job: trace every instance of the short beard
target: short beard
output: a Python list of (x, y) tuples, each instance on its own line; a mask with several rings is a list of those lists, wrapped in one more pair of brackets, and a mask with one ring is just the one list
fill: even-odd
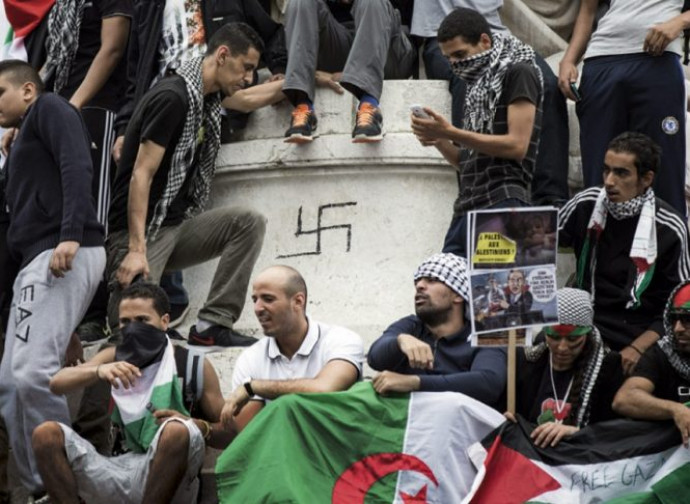
[(445, 323), (450, 319), (451, 309), (441, 310), (434, 307), (423, 308), (416, 308), (416, 316), (429, 327), (436, 327)]

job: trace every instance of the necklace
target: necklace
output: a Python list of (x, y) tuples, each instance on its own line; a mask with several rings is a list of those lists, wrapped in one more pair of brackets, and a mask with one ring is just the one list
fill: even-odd
[[(555, 405), (556, 413), (560, 416), (564, 409), (572, 387), (574, 379), (574, 373), (571, 377), (570, 381), (564, 396), (562, 400), (558, 400), (557, 390), (555, 384), (553, 373), (553, 368), (552, 361), (553, 357), (550, 351), (549, 353), (550, 375), (551, 383), (555, 401)], [(555, 419), (555, 423), (563, 423), (563, 419)]]

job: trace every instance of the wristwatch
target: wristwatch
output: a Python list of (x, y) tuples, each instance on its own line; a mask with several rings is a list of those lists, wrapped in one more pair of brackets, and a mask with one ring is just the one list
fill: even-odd
[(247, 393), (250, 398), (254, 396), (255, 395), (251, 385), (252, 378), (248, 378), (244, 381), (243, 385)]

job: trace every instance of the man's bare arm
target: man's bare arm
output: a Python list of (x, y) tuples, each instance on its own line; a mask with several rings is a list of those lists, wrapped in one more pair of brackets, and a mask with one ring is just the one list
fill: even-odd
[(104, 86), (121, 60), (126, 50), (130, 29), (130, 18), (123, 16), (114, 16), (103, 19), (101, 31), (101, 46), (93, 60), (82, 82), (69, 101), (76, 107), (80, 108), (87, 104)]
[(283, 80), (268, 82), (260, 84), (238, 91), (231, 96), (226, 98), (222, 102), (222, 107), (244, 113), (248, 113), (268, 105), (274, 104), (283, 100), (285, 96), (282, 92)]
[(210, 422), (211, 433), (207, 441), (207, 445), (219, 449), (225, 449), (239, 431), (235, 428), (225, 429), (220, 422), (220, 416), (224, 403), (217, 374), (211, 363), (206, 359), (204, 359), (203, 379), (204, 387), (200, 402), (200, 406), (205, 416)]
[(148, 263), (146, 257), (146, 240), (145, 231), (151, 183), (165, 154), (165, 147), (148, 140), (146, 140), (140, 144), (133, 170), (128, 198), (129, 251), (119, 267), (117, 274), (118, 281), (124, 287), (128, 286), (137, 274), (148, 275)]
[(593, 30), (593, 26), (599, 0), (582, 0), (574, 28), (572, 36), (567, 49), (559, 65), (558, 85), (562, 93), (571, 100), (575, 100), (575, 96), (570, 89), (570, 83), (577, 81), (578, 76), (577, 65), (584, 54)]
[(115, 357), (115, 347), (110, 347), (99, 352), (93, 358), (86, 362), (75, 366), (63, 368), (51, 378), (49, 386), (51, 391), (57, 395), (62, 395), (74, 390), (84, 388), (97, 382), (99, 379), (96, 374), (97, 369), (99, 365), (110, 363), (114, 361)]
[(480, 152), (489, 156), (522, 161), (528, 152), (536, 115), (536, 106), (527, 99), (513, 101), (508, 107), (507, 115), (508, 133), (500, 135), (477, 133), (454, 127), (444, 118), (429, 108), (424, 109), (432, 119), (412, 118), (412, 124), (413, 130), (417, 136), (426, 139), (449, 140)]
[[(332, 360), (326, 364), (318, 375), (313, 378), (286, 380), (251, 380), (251, 387), (255, 395), (268, 399), (273, 399), (291, 393), (322, 393), (339, 391), (348, 389), (357, 380), (359, 372), (356, 366), (350, 362), (343, 360)], [(249, 402), (253, 409), (260, 410), (260, 407), (255, 405), (256, 401), (251, 401), (244, 385), (239, 385), (226, 400), (221, 415), (221, 421), (227, 428), (231, 428), (236, 418), (240, 416), (242, 411)], [(244, 427), (248, 419), (241, 417), (240, 429)]]
[(658, 398), (653, 395), (655, 385), (648, 379), (636, 376), (627, 379), (614, 398), (612, 408), (618, 413), (633, 418), (645, 420), (673, 420), (681, 433), (684, 445), (688, 446), (688, 440), (690, 436), (690, 409), (681, 403)]

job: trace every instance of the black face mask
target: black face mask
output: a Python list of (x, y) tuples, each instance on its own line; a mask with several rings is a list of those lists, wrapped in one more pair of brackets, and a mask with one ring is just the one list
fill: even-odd
[(115, 357), (116, 361), (125, 361), (138, 367), (143, 368), (152, 363), (159, 361), (167, 346), (168, 340), (165, 332), (152, 325), (137, 321), (133, 321), (122, 327), (121, 331), (123, 336), (123, 340), (121, 344), (117, 346)]

